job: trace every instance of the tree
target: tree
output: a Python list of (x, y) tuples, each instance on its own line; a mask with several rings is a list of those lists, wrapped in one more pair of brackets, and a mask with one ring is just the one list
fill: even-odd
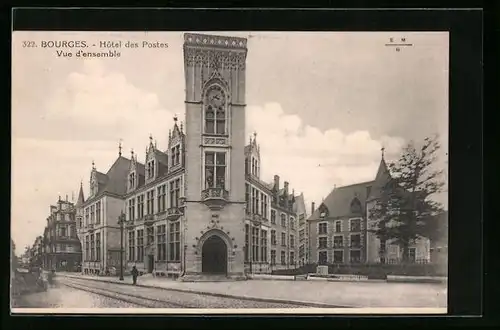
[(13, 269), (17, 268), (18, 260), (16, 259), (18, 259), (15, 253), (15, 244), (11, 237), (11, 266)]
[(431, 200), (432, 195), (441, 192), (444, 184), (441, 178), (443, 171), (435, 168), (436, 155), (440, 147), (437, 136), (432, 138), (426, 137), (418, 150), (414, 143), (410, 142), (404, 149), (398, 161), (389, 164), (389, 170), (391, 177), (381, 188), (381, 194), (370, 213), (370, 219), (378, 222), (376, 227), (370, 231), (376, 234), (377, 238), (382, 242), (380, 252), (381, 256), (385, 255), (385, 242), (389, 241), (402, 249), (404, 262), (408, 261), (410, 245), (417, 239), (422, 237), (429, 238), (433, 237), (437, 215), (444, 211), (441, 204)]

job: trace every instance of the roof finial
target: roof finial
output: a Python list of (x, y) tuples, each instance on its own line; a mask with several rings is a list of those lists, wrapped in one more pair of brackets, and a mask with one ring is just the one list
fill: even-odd
[(83, 187), (83, 180), (81, 178), (80, 186)]
[(173, 118), (174, 122), (177, 123), (178, 118), (176, 113)]
[(151, 143), (152, 143), (153, 139), (152, 135), (150, 132), (149, 138)]
[(92, 169), (95, 169), (95, 163), (93, 159), (92, 162)]
[(133, 160), (134, 156), (134, 151), (132, 147), (131, 152), (131, 157)]
[(180, 131), (183, 132), (183, 123), (181, 120), (180, 125)]
[(157, 142), (155, 138), (154, 144), (155, 150), (157, 146)]
[(253, 134), (254, 138), (254, 143), (256, 140), (257, 133), (255, 130)]
[(122, 139), (120, 139), (119, 142), (119, 157), (121, 157), (122, 153)]
[(384, 160), (385, 148), (383, 145), (381, 149), (381, 154), (382, 160)]

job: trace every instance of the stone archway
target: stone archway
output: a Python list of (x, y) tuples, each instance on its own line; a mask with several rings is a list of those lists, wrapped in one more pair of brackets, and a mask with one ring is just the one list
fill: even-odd
[(202, 247), (202, 273), (207, 274), (227, 274), (228, 249), (226, 244), (222, 238), (214, 234), (205, 240)]

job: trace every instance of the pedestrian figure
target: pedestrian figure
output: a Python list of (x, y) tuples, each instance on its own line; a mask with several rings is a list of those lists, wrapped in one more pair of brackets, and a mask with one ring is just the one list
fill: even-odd
[(136, 285), (137, 281), (138, 274), (138, 270), (137, 270), (136, 266), (133, 266), (131, 273), (132, 275), (133, 281), (133, 285)]

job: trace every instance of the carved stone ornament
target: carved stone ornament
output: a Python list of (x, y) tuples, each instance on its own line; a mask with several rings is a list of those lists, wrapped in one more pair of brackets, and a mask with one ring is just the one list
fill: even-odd
[(245, 70), (246, 66), (246, 53), (227, 50), (204, 50), (196, 48), (184, 48), (184, 55), (185, 63), (189, 66), (200, 66), (209, 67), (218, 70)]

